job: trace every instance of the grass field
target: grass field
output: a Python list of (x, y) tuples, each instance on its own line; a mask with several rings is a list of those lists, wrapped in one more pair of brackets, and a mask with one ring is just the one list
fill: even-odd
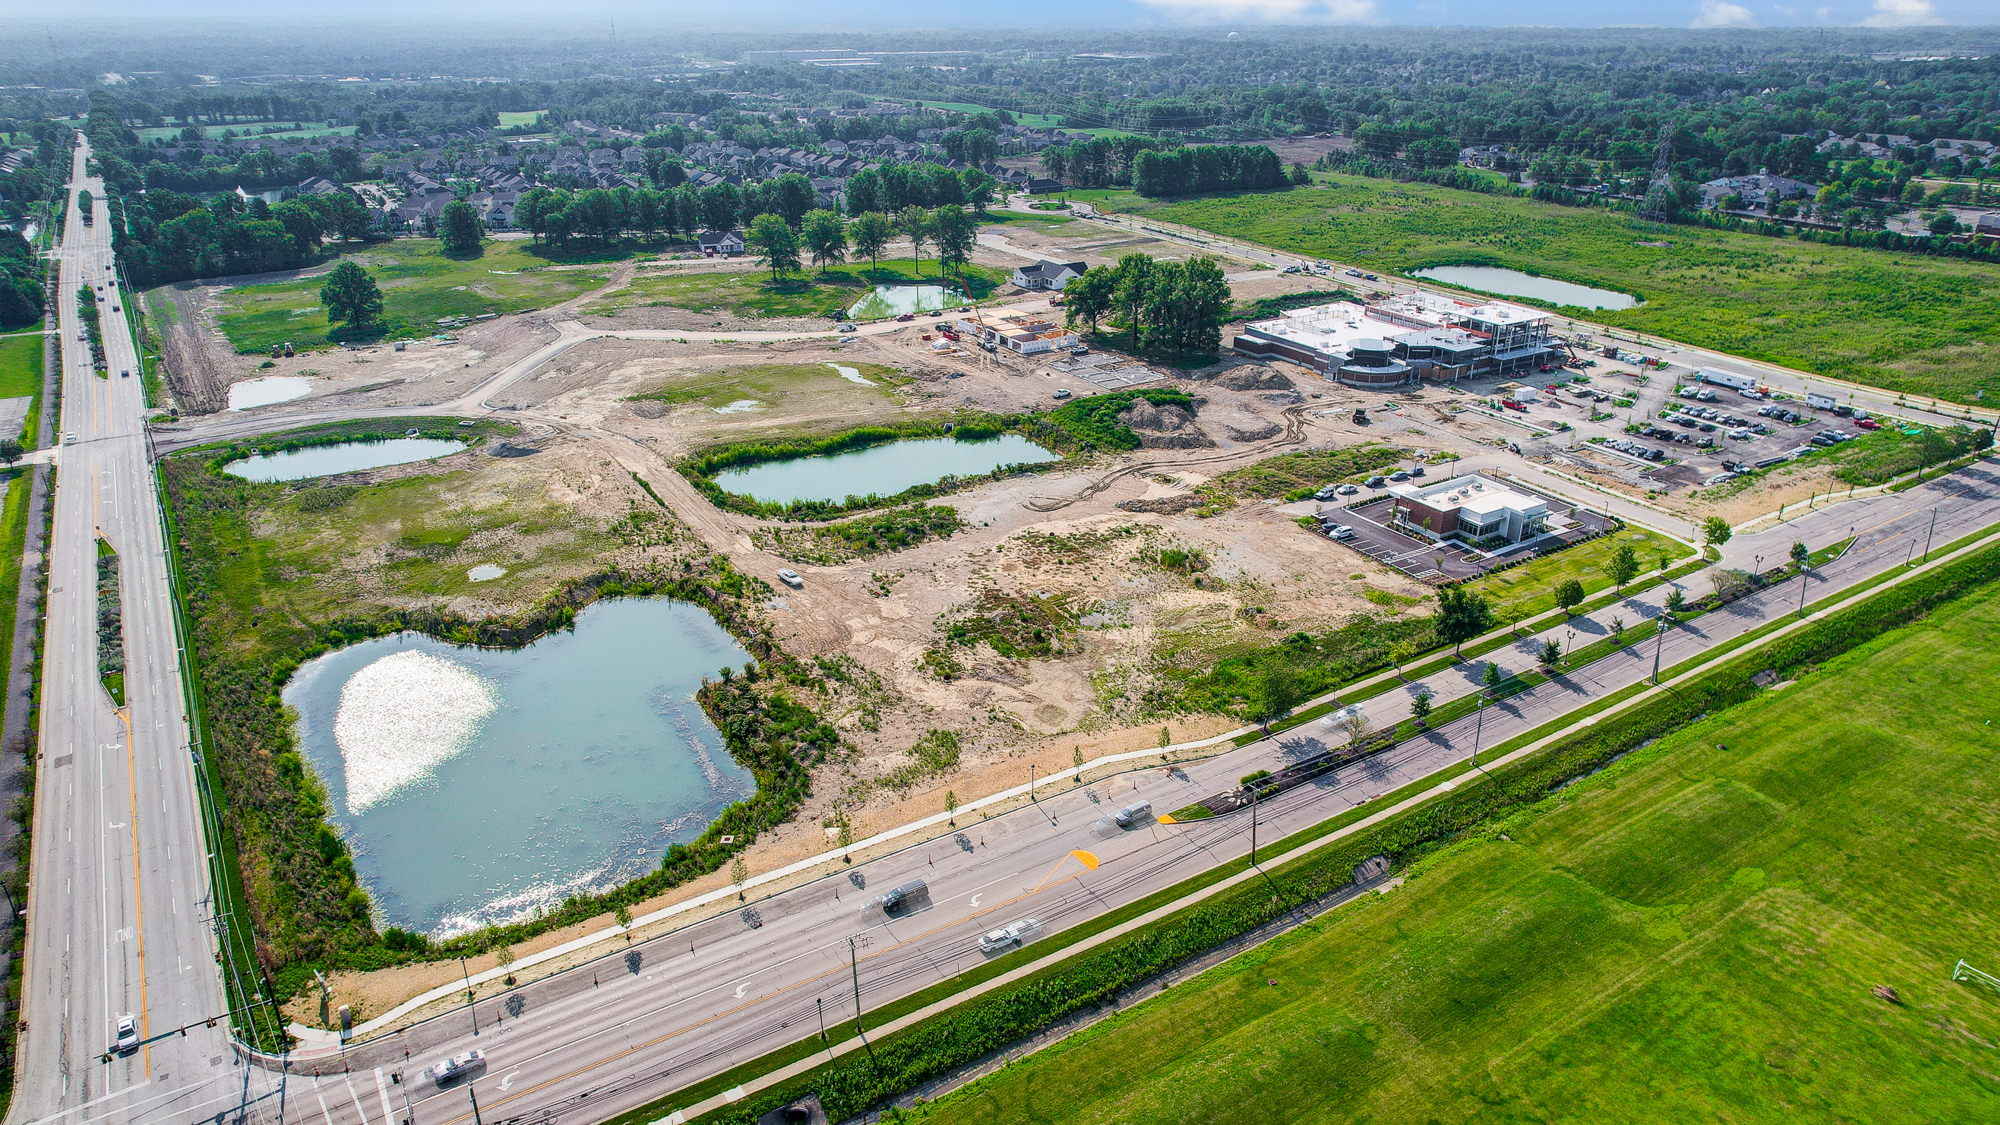
[(546, 111), (497, 111), (499, 127), (505, 128), (531, 124)]
[[(383, 291), (388, 336), (415, 337), (435, 332), (438, 318), (514, 312), (556, 304), (607, 283), (609, 272), (583, 267), (552, 265), (524, 242), (489, 242), (482, 257), (461, 261), (444, 256), (434, 239), (400, 239), (353, 251), (345, 256), (366, 268)], [(266, 352), (271, 344), (287, 341), (316, 345), (327, 342), (328, 324), (317, 295), (323, 278), (311, 278), (231, 288), (219, 297), (218, 324), (238, 352)]]
[(24, 468), (7, 472), (4, 499), (0, 501), (0, 560), (5, 560), (0, 566), (0, 675), (4, 675), (11, 666), (12, 645), (22, 570), (31, 482), (29, 471)]
[[(44, 336), (23, 334), (0, 338), (0, 398), (31, 396), (28, 414), (20, 437), (24, 446), (33, 449), (37, 435), (39, 402), (44, 382)], [(42, 328), (42, 322), (38, 322), (32, 329)]]
[[(1483, 264), (1506, 267), (1642, 296), (1646, 303), (1630, 310), (1590, 312), (1589, 319), (1920, 396), (1970, 403), (1981, 390), (1989, 402), (2000, 393), (2000, 286), (1993, 286), (1990, 265), (1685, 227), (1643, 234), (1623, 214), (1336, 174), (1315, 189), (1158, 202), (1120, 191), (1068, 193), (1115, 210), (1149, 215), (1307, 255), (1324, 256), (1384, 274), (1446, 264)], [(1645, 241), (1667, 241), (1665, 249), (1643, 246)]]
[(716, 371), (663, 377), (629, 397), (635, 401), (652, 400), (674, 406), (700, 404), (716, 410), (753, 401), (764, 408), (788, 408), (787, 413), (799, 412), (792, 398), (812, 399), (812, 409), (852, 409), (858, 402), (821, 401), (833, 395), (843, 400), (889, 399), (888, 390), (910, 380), (895, 369), (876, 364), (858, 362), (850, 365), (860, 378), (870, 381), (872, 387), (847, 380), (828, 364), (768, 364), (729, 368)]
[[(267, 133), (261, 131), (277, 123), (268, 121), (243, 123), (232, 123), (205, 127), (209, 139), (219, 140), (224, 129), (233, 129), (241, 136), (253, 139), (301, 140), (307, 138), (325, 136), (349, 136), (355, 132), (355, 125), (333, 126), (322, 123), (307, 125), (300, 129), (287, 128), (281, 132)], [(178, 138), (182, 130), (180, 126), (139, 128), (135, 130), (142, 143)]]
[(1693, 556), (1694, 550), (1676, 540), (1629, 525), (1618, 532), (1480, 579), (1467, 587), (1487, 597), (1498, 619), (1510, 622), (1556, 609), (1555, 587), (1572, 578), (1579, 580), (1588, 596), (1614, 587), (1605, 569), (1621, 545), (1633, 546), (1643, 576), (1658, 572), (1663, 557), (1675, 563)]
[[(936, 261), (924, 260), (920, 274), (910, 260), (884, 259), (877, 265), (861, 262), (834, 266), (824, 272), (811, 269), (773, 281), (767, 271), (701, 271), (642, 274), (625, 287), (588, 304), (586, 312), (613, 313), (624, 308), (658, 306), (676, 307), (699, 312), (720, 309), (739, 316), (758, 317), (839, 316), (844, 308), (868, 294), (873, 285), (917, 282), (937, 284), (941, 279)], [(963, 271), (972, 299), (983, 299), (1008, 276), (1003, 270), (969, 264)]]
[[(2000, 1026), (2000, 995), (1947, 979), (1961, 956), (1985, 969), (2000, 961), (1989, 912), (2000, 890), (2000, 811), (1991, 800), (1990, 764), (2000, 747), (1992, 697), (1960, 687), (2000, 676), (2000, 654), (1987, 641), (2000, 621), (2000, 588), (1988, 588), (1915, 626), (1880, 638), (1800, 681), (1690, 727), (1413, 866), (1402, 888), (1349, 906), (913, 1114), (908, 1120), (967, 1122), (1251, 1121), (1536, 1122), (1976, 1121), (2000, 1116), (2000, 1087), (1989, 1064)], [(1895, 989), (1897, 1002), (1870, 994), (1878, 984)]]

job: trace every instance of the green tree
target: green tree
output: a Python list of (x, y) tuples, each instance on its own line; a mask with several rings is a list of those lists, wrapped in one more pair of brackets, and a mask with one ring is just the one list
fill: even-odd
[(1805, 570), (1810, 559), (1810, 551), (1803, 542), (1795, 541), (1791, 546), (1789, 554), (1792, 561), (1799, 570)]
[(1685, 592), (1680, 587), (1675, 587), (1666, 598), (1664, 604), (1667, 611), (1677, 613), (1683, 609), (1686, 601)]
[(1067, 321), (1070, 326), (1086, 325), (1094, 333), (1100, 319), (1111, 311), (1117, 281), (1115, 271), (1101, 267), (1088, 269), (1082, 276), (1072, 279), (1063, 289)]
[(897, 216), (897, 225), (901, 232), (912, 241), (913, 261), (917, 275), (921, 278), (921, 250), (930, 237), (930, 214), (921, 207), (914, 205), (903, 207)]
[(803, 241), (814, 263), (824, 272), (826, 265), (845, 261), (848, 249), (848, 238), (846, 225), (837, 214), (828, 210), (816, 209), (807, 212), (803, 217), (801, 230)]
[(1505, 679), (1505, 674), (1495, 662), (1488, 662), (1482, 675), (1482, 683), (1487, 692), (1496, 696), (1498, 689)]
[(1733, 533), (1728, 521), (1720, 516), (1710, 516), (1703, 523), (1704, 542), (1709, 546), (1720, 547), (1729, 541)]
[(747, 865), (740, 852), (732, 857), (729, 873), (732, 884), (739, 890), (739, 901), (745, 900), (744, 886), (749, 877)]
[(1569, 579), (1558, 586), (1555, 591), (1556, 602), (1566, 614), (1572, 614), (1577, 606), (1581, 605), (1585, 597), (1585, 591), (1579, 579)]
[(871, 267), (879, 264), (879, 255), (895, 234), (894, 224), (888, 216), (878, 211), (867, 211), (857, 217), (851, 227), (849, 233), (854, 253), (870, 257)]
[(798, 236), (780, 215), (767, 213), (755, 217), (746, 235), (746, 242), (758, 255), (759, 264), (770, 267), (774, 281), (784, 272), (798, 269), (800, 265), (800, 248)]
[(1637, 577), (1641, 568), (1634, 549), (1630, 544), (1621, 544), (1617, 549), (1607, 569), (1609, 576), (1613, 578), (1616, 589), (1622, 593), (1622, 586)]
[(10, 466), (14, 465), (24, 455), (25, 451), (23, 444), (18, 440), (11, 438), (0, 441), (0, 462)]
[(1434, 623), (1434, 632), (1441, 641), (1453, 644), (1456, 656), (1464, 641), (1477, 637), (1492, 627), (1493, 615), (1489, 604), (1483, 596), (1461, 586), (1450, 586), (1439, 591), (1439, 608)]
[(945, 805), (948, 816), (948, 824), (955, 827), (955, 814), (959, 803), (954, 791), (948, 789), (945, 798)]
[(939, 207), (933, 214), (930, 221), (932, 235), (941, 269), (959, 274), (962, 283), (962, 268), (969, 259), (976, 242), (976, 221), (959, 206)]
[(1413, 696), (1411, 702), (1411, 710), (1412, 716), (1418, 726), (1423, 727), (1427, 725), (1428, 717), (1432, 710), (1432, 694), (1428, 688), (1420, 688)]
[(350, 330), (365, 331), (376, 324), (384, 309), (384, 300), (376, 283), (368, 273), (352, 261), (342, 261), (328, 275), (319, 292), (320, 301), (330, 321), (344, 322)]
[(1257, 682), (1257, 697), (1252, 703), (1250, 719), (1264, 725), (1289, 713), (1304, 699), (1304, 691), (1290, 665), (1279, 661), (1273, 661), (1263, 672)]
[(1538, 653), (1538, 659), (1543, 667), (1552, 669), (1560, 663), (1562, 655), (1560, 642), (1552, 638), (1543, 643)]
[(444, 253), (453, 257), (477, 257), (482, 251), (482, 232), (479, 218), (474, 208), (464, 200), (454, 200), (443, 207), (440, 228), (440, 239)]

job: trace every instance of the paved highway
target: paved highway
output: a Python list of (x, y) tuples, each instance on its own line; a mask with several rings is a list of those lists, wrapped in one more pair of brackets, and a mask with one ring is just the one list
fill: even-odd
[[(69, 189), (71, 210), (58, 256), (63, 389), (54, 524), (51, 540), (34, 854), (28, 908), (23, 1045), (10, 1123), (189, 1121), (213, 1117), (243, 1102), (248, 1081), (267, 1089), (268, 1078), (234, 1060), (226, 1025), (211, 1029), (201, 1022), (224, 1012), (212, 933), (207, 871), (146, 438), (139, 368), (113, 273), (102, 182), (86, 175), (80, 148)], [(96, 573), (99, 535), (118, 553), (128, 705), (115, 709), (98, 673)], [(93, 373), (75, 296), (83, 285), (104, 287), (100, 312), (110, 377)], [(142, 1038), (195, 1024), (194, 1029), (104, 1061), (120, 1017), (134, 1016)], [(95, 196), (94, 225), (85, 227), (74, 207), (80, 187)]]
[[(1220, 757), (1171, 769), (1151, 767), (1079, 788), (1059, 782), (1034, 805), (988, 820), (961, 818), (960, 832), (846, 869), (832, 863), (826, 877), (629, 948), (614, 945), (595, 963), (509, 991), (481, 990), (479, 1000), (334, 1055), (290, 1060), (289, 1104), (313, 1125), (368, 1125), (379, 1118), (445, 1125), (480, 1121), (587, 1122), (641, 1105), (829, 1025), (853, 1021), (856, 974), (863, 1012), (946, 979), (981, 961), (979, 934), (1018, 919), (1037, 921), (1028, 943), (1128, 903), (1246, 852), (1249, 821), (1244, 814), (1187, 824), (1116, 827), (1105, 818), (1140, 798), (1165, 812), (1228, 786), (1244, 773), (1305, 755), (1344, 738), (1314, 724)], [(1655, 648), (1649, 641), (1557, 679), (1268, 802), (1259, 813), (1262, 839), (1272, 841), (1466, 759), (1477, 736), (1489, 748), (1649, 676)], [(1935, 505), (1937, 545), (2000, 521), (2000, 476), (1985, 464), (1908, 492), (1823, 511), (1742, 544), (1772, 560), (1797, 537), (1820, 546), (1847, 537), (1852, 520), (1858, 542), (1846, 555), (1811, 575), (1808, 597), (1814, 601), (1921, 555)], [(1794, 579), (1674, 630), (1663, 643), (1663, 667), (1797, 611), (1800, 586)], [(1656, 615), (1667, 591), (1661, 588), (1545, 631), (1493, 657), (1509, 668), (1525, 668), (1542, 638), (1596, 639), (1615, 614), (1630, 622)], [(442, 1087), (421, 1075), (425, 1066), (474, 1046), (489, 1055), (485, 1071)], [(1484, 657), (1425, 680), (1442, 702), (1474, 692)], [(928, 883), (914, 910), (891, 918), (867, 905), (870, 897), (914, 879)], [(1366, 704), (1378, 726), (1406, 716), (1409, 692), (1398, 689)], [(1100, 864), (1092, 871), (1072, 853), (1088, 851)]]

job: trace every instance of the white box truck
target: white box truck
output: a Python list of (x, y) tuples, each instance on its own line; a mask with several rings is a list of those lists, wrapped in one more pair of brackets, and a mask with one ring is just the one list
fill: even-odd
[(1710, 368), (1701, 368), (1697, 374), (1700, 381), (1723, 386), (1738, 390), (1755, 389), (1757, 380), (1752, 377)]
[(1816, 409), (1831, 410), (1837, 405), (1835, 399), (1826, 395), (1814, 392), (1808, 392), (1805, 397), (1808, 405)]

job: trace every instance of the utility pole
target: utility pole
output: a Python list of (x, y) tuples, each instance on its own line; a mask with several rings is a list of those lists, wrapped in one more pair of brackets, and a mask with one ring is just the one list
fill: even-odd
[(1471, 761), (1475, 768), (1478, 768), (1477, 756), (1479, 751), (1480, 739), (1483, 732), (1483, 713), (1486, 697), (1483, 692), (1477, 696), (1477, 716), (1475, 732), (1475, 742), (1472, 752)]
[(483, 1125), (480, 1119), (473, 1083), (468, 1082), (466, 1087), (471, 1104), (475, 1121), (475, 1125)]
[(1927, 563), (1935, 528), (1938, 509), (1934, 507), (1930, 524), (1926, 539), (1926, 548), (1923, 558), (1923, 562)]
[(820, 1028), (820, 1036), (822, 1042), (826, 1042), (828, 1038), (824, 1020), (823, 998), (816, 998), (816, 1007)]
[(469, 980), (469, 972), (466, 965), (466, 959), (462, 954), (459, 958), (467, 992), (468, 1001), (468, 1011), (471, 1017), (474, 1038), (478, 1036), (479, 1032), (476, 1014), (475, 995)]
[(1258, 796), (1260, 783), (1253, 783), (1252, 792), (1252, 817), (1251, 828), (1250, 861), (1252, 867), (1256, 866), (1257, 835), (1257, 816)]
[(1655, 687), (1659, 685), (1661, 651), (1663, 647), (1664, 637), (1673, 624), (1673, 618), (1671, 612), (1663, 612), (1656, 626), (1656, 652), (1653, 673), (1651, 679)]
[(1643, 222), (1663, 223), (1667, 221), (1667, 211), (1671, 196), (1671, 168), (1673, 157), (1672, 122), (1662, 124), (1656, 148), (1656, 157), (1651, 179), (1637, 216)]
[(857, 1032), (868, 1051), (872, 1064), (874, 1060), (872, 1045), (867, 1041), (861, 1020), (861, 1003), (858, 979), (858, 956), (854, 939), (850, 936), (849, 941), (853, 988), (856, 1010), (855, 1021)]

